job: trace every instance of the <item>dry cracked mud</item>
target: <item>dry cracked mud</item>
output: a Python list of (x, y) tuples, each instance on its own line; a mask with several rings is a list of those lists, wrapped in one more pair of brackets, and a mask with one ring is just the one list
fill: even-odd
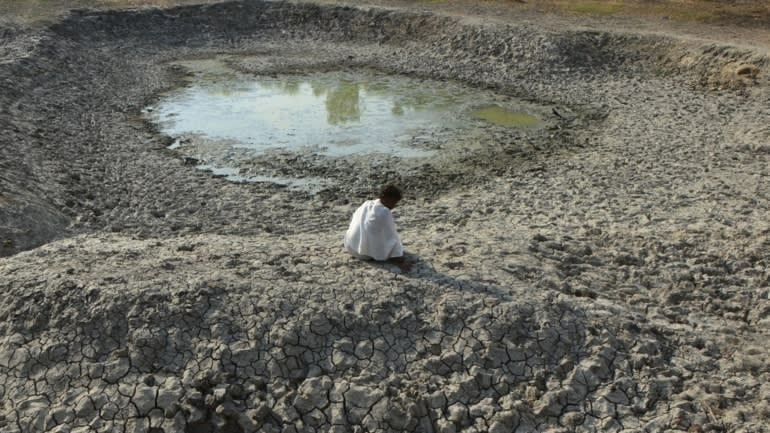
[[(770, 237), (768, 182), (770, 155), (770, 58), (766, 47), (656, 34), (539, 25), (531, 20), (484, 20), (412, 8), (259, 1), (120, 10), (75, 10), (38, 26), (5, 20), (0, 26), (0, 236), (0, 432), (582, 432), (609, 431), (766, 432), (770, 423)], [(364, 68), (411, 76), (462, 82), (553, 107), (546, 128), (531, 132), (491, 127), (494, 139), (467, 142), (425, 162), (379, 157), (331, 159), (310, 153), (279, 153), (253, 161), (287, 175), (324, 177), (330, 185), (314, 193), (263, 183), (235, 183), (194, 168), (141, 113), (164, 92), (185, 84), (185, 73), (174, 62), (222, 57), (245, 75)], [(341, 238), (353, 209), (387, 180), (403, 185), (407, 197), (395, 213), (413, 271), (354, 260), (341, 250)]]

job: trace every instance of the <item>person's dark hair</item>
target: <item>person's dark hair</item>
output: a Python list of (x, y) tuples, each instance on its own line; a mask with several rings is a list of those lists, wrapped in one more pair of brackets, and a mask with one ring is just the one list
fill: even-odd
[(380, 194), (380, 199), (386, 198), (390, 198), (396, 201), (400, 201), (402, 198), (402, 192), (399, 188), (394, 185), (386, 185), (382, 190)]

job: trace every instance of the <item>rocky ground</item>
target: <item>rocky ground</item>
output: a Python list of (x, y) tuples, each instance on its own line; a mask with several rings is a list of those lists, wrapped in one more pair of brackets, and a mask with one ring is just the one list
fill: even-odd
[[(768, 163), (770, 159), (770, 56), (766, 46), (673, 35), (595, 30), (543, 20), (485, 19), (397, 5), (371, 6), (246, 1), (175, 8), (72, 12), (42, 26), (7, 21), (0, 25), (0, 254), (0, 328), (0, 432), (311, 432), (315, 431), (506, 432), (624, 431), (765, 432), (770, 424), (770, 308)], [(315, 194), (266, 184), (230, 182), (189, 166), (141, 112), (162, 93), (185, 82), (173, 61), (224, 55), (245, 74), (363, 67), (490, 88), (554, 108), (546, 130), (525, 133), (498, 130), (494, 141), (469, 143), (466, 150), (419, 163), (388, 158), (333, 160), (305, 155), (274, 155), (276, 170), (329, 178), (330, 186)], [(410, 273), (349, 258), (339, 244), (353, 209), (387, 180), (403, 185), (408, 196), (394, 214), (414, 267)]]

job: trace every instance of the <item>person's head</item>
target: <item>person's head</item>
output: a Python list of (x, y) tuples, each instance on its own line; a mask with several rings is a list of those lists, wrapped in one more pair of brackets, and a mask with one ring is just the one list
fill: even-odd
[(397, 187), (393, 185), (386, 185), (382, 190), (379, 197), (381, 203), (386, 207), (392, 210), (402, 198), (402, 194), (401, 190)]

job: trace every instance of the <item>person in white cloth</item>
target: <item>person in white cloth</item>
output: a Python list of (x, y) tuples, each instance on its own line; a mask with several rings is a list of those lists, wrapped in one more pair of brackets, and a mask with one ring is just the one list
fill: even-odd
[(365, 201), (354, 213), (348, 229), (344, 238), (344, 246), (354, 256), (363, 259), (373, 259), (379, 261), (387, 261), (397, 264), (402, 271), (408, 272), (412, 266), (405, 260), (403, 247), (391, 212), (402, 198), (402, 193), (400, 189), (392, 185), (384, 187), (378, 199)]

